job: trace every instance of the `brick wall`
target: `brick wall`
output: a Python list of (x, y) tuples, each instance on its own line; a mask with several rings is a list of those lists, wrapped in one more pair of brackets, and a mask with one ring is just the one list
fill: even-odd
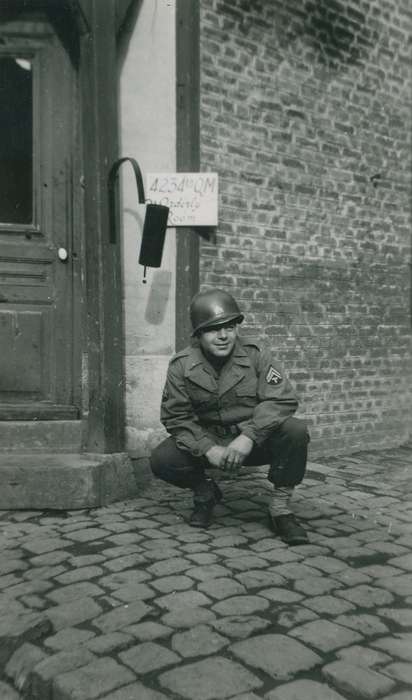
[(286, 368), (301, 398), (300, 414), (310, 420), (314, 452), (349, 451), (361, 447), (393, 445), (405, 440), (411, 429), (411, 295), (410, 245), (411, 233), (411, 60), (412, 10), (409, 0), (201, 0), (201, 168), (220, 173), (219, 225), (215, 237), (201, 243), (200, 270), (202, 288), (217, 284), (238, 297), (248, 320), (243, 330), (270, 345)]

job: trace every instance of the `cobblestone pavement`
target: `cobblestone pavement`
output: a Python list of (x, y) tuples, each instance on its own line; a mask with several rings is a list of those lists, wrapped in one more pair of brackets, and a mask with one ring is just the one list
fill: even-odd
[(225, 698), (236, 700), (329, 700), (369, 698), (412, 700), (412, 445), (389, 451), (369, 452), (311, 462), (305, 482), (296, 490), (294, 510), (307, 525), (311, 544), (289, 549), (270, 532), (265, 511), (270, 487), (262, 467), (233, 480), (220, 482), (225, 497), (208, 532), (191, 529), (185, 521), (191, 506), (190, 494), (157, 482), (149, 485), (140, 498), (91, 511), (49, 512), (3, 512), (0, 517), (1, 558), (0, 563), (0, 699), (77, 700), (164, 700), (207, 700)]

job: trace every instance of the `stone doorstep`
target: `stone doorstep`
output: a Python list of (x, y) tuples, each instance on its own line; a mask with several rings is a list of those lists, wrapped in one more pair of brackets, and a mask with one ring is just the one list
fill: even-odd
[(0, 510), (37, 509), (48, 509), (67, 510), (98, 507), (114, 502), (136, 497), (143, 487), (136, 476), (131, 458), (125, 453), (108, 454), (68, 453), (45, 453), (28, 454), (0, 453), (0, 478), (2, 485), (0, 492)]
[(0, 420), (0, 453), (28, 454), (59, 453), (79, 453), (82, 449), (83, 420), (42, 420)]

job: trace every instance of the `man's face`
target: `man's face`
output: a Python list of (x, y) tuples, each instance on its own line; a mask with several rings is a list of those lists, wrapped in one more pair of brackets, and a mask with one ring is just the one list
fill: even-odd
[(238, 336), (238, 325), (233, 321), (217, 327), (211, 327), (206, 330), (201, 332), (199, 338), (200, 345), (205, 354), (213, 356), (214, 358), (223, 359), (228, 358), (232, 352)]

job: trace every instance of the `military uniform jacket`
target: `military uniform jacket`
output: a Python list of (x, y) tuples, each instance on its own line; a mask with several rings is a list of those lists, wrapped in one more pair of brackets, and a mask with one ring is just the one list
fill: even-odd
[(174, 438), (178, 447), (198, 457), (204, 455), (214, 444), (227, 444), (236, 437), (227, 430), (227, 437), (222, 437), (222, 428), (236, 426), (239, 432), (251, 438), (256, 445), (262, 444), (272, 431), (296, 411), (298, 403), (290, 382), (285, 376), (282, 367), (274, 360), (271, 351), (259, 348), (256, 343), (238, 338), (232, 354), (219, 373), (211, 365), (196, 342), (173, 356), (170, 362), (161, 405), (161, 420), (166, 429)]

